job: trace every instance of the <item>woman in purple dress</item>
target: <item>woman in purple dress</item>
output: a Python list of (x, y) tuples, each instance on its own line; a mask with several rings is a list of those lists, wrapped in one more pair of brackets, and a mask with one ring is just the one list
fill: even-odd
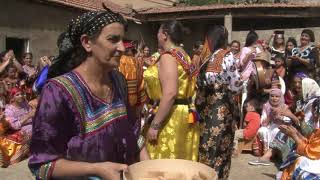
[(48, 72), (48, 80), (42, 89), (41, 96), (33, 122), (33, 130), (31, 146), (31, 157), (28, 165), (38, 179), (64, 178), (71, 179), (85, 179), (90, 176), (114, 180), (120, 179), (120, 172), (126, 169), (127, 165), (138, 161), (140, 151), (137, 142), (138, 138), (134, 131), (134, 122), (127, 113), (126, 106), (127, 92), (124, 78), (115, 69), (119, 66), (120, 57), (124, 50), (123, 41), (125, 25), (125, 21), (122, 16), (107, 9), (106, 11), (88, 12), (71, 21), (66, 32), (61, 34), (58, 40), (59, 55), (54, 61)]

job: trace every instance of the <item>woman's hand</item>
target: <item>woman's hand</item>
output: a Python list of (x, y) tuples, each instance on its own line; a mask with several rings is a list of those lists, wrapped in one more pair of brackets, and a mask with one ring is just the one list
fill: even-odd
[(288, 117), (297, 125), (299, 125), (299, 123), (300, 125), (299, 118), (294, 115), (289, 108), (287, 108), (285, 109), (281, 111), (280, 110), (280, 115)]
[(203, 172), (199, 171), (198, 174), (199, 175), (194, 175), (192, 178), (192, 180), (209, 180), (214, 179), (214, 176), (211, 176), (211, 177), (207, 174)]
[(298, 132), (293, 126), (289, 125), (280, 125), (279, 128), (281, 132), (293, 138), (293, 137), (298, 135)]
[(248, 54), (248, 59), (252, 59), (256, 57), (255, 56), (257, 52), (255, 47), (251, 48), (251, 50)]
[(150, 160), (150, 159), (149, 155), (145, 146), (144, 145), (140, 152), (140, 161)]
[(294, 55), (290, 57), (291, 60), (298, 61), (300, 60), (300, 57), (299, 57), (295, 55)]
[(159, 130), (157, 129), (155, 129), (151, 127), (148, 129), (147, 136), (147, 138), (149, 142), (157, 142)]
[(104, 162), (100, 163), (96, 163), (94, 164), (96, 173), (94, 175), (98, 176), (104, 180), (120, 180), (120, 173), (124, 173), (121, 171), (126, 171), (128, 166), (124, 164), (115, 163), (109, 162)]
[(265, 127), (266, 127), (270, 124), (270, 120), (268, 118), (266, 119), (262, 122), (262, 126)]

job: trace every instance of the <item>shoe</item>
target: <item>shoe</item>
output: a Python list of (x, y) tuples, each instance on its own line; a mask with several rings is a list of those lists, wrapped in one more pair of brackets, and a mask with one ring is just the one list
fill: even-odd
[(265, 166), (269, 166), (272, 164), (268, 161), (266, 161), (259, 159), (257, 160), (249, 161), (248, 164), (253, 165), (257, 165), (255, 166), (260, 165)]

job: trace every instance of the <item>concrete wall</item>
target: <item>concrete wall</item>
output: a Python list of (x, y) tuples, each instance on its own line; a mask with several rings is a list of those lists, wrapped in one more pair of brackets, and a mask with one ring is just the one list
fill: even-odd
[[(74, 17), (80, 15), (83, 11), (64, 7), (55, 6), (48, 4), (43, 4), (30, 1), (16, 0), (1, 0), (0, 7), (0, 51), (6, 50), (6, 37), (18, 38), (30, 40), (29, 41), (30, 52), (32, 52), (34, 56), (34, 64), (38, 61), (41, 56), (48, 55), (57, 55), (58, 50), (56, 44), (59, 34), (65, 30), (69, 21)], [(156, 34), (157, 30), (152, 25), (148, 24), (139, 25), (129, 20), (128, 30), (125, 38), (132, 40), (140, 40), (142, 35), (146, 43), (156, 49)]]
[(67, 24), (71, 18), (76, 16), (80, 14), (80, 11), (72, 9), (61, 7), (54, 6), (46, 4), (37, 3), (29, 1), (15, 0), (2, 0), (0, 7), (0, 50), (2, 51), (6, 49), (5, 44), (5, 38), (9, 37), (27, 39), (29, 40), (30, 52), (34, 53), (34, 61), (37, 61), (41, 56), (48, 55), (56, 55), (57, 51), (56, 43), (58, 35), (65, 29)]
[[(195, 24), (185, 22), (184, 25), (189, 28), (191, 29), (191, 34), (186, 35), (184, 39), (184, 46), (186, 51), (191, 55), (192, 53), (192, 48), (194, 43), (199, 40), (204, 40), (204, 36), (206, 31), (206, 27), (207, 27), (209, 23), (208, 22), (194, 23)], [(157, 47), (157, 42), (156, 35), (157, 31), (155, 30), (151, 31), (150, 28), (146, 33), (142, 33), (143, 36), (148, 45), (151, 47), (152, 51), (155, 51)], [(294, 37), (297, 41), (299, 45), (300, 34), (304, 28), (289, 28), (287, 29), (280, 29), (286, 31), (285, 32), (285, 39), (286, 41), (288, 37)], [(245, 30), (241, 31), (234, 31), (231, 33), (232, 37), (231, 40), (237, 40), (241, 42), (242, 47), (245, 43), (246, 36), (249, 31), (243, 31)], [(259, 36), (259, 39), (266, 40), (272, 35), (274, 30), (279, 30), (279, 29), (275, 29), (269, 28), (271, 29), (260, 30), (256, 30)], [(320, 42), (320, 27), (310, 27), (309, 29), (313, 30), (315, 34), (316, 40), (316, 42)], [(211, 21), (210, 22), (210, 23), (217, 22), (213, 24), (220, 24), (222, 23), (218, 20), (214, 21), (215, 20)], [(147, 27), (142, 27), (145, 28), (149, 28)]]
[[(297, 41), (299, 45), (300, 34), (304, 28), (295, 28), (293, 29), (281, 29), (285, 31), (285, 40), (289, 39), (287, 38), (290, 37), (294, 37)], [(240, 41), (242, 46), (246, 43), (245, 42), (246, 36), (249, 31), (233, 31), (232, 34), (232, 39)], [(259, 40), (260, 39), (266, 40), (267, 39), (272, 35), (274, 30), (279, 30), (277, 29), (271, 29), (267, 30), (258, 30), (256, 31), (259, 36)], [(316, 39), (316, 42), (320, 42), (320, 27), (312, 27), (308, 29), (310, 29), (314, 31)]]
[(311, 4), (320, 4), (320, 1), (318, 0), (289, 0), (290, 3), (296, 3)]

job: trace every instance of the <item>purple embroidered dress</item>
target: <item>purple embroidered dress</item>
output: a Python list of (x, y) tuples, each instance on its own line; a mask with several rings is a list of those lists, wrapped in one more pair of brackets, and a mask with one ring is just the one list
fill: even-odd
[(134, 163), (137, 159), (139, 152), (137, 142), (137, 137), (134, 133), (134, 122), (129, 120), (127, 115), (126, 106), (123, 100), (126, 96), (125, 85), (125, 81), (118, 72), (112, 71), (110, 74), (112, 78), (114, 95), (111, 103), (108, 103), (94, 95), (79, 74), (75, 72), (71, 72), (66, 74), (49, 80), (43, 88), (41, 97), (35, 117), (33, 121), (33, 135), (31, 145), (31, 151), (32, 155), (29, 162), (29, 166), (37, 178), (46, 179), (50, 178), (54, 165), (55, 160), (62, 158), (74, 161), (95, 162), (102, 162), (107, 161), (130, 164)]

